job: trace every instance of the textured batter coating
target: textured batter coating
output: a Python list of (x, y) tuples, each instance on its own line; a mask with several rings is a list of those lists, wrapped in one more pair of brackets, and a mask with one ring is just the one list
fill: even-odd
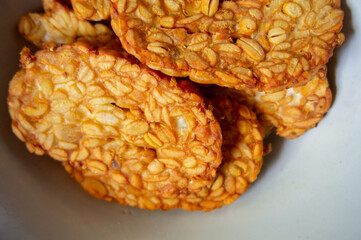
[(35, 56), (31, 56), (28, 49), (22, 50), (21, 59), (23, 69), (18, 72), (10, 83), (8, 103), (14, 132), (26, 145), (29, 151), (40, 155), (47, 154), (60, 161), (69, 161), (72, 165), (86, 169), (96, 174), (108, 174), (115, 181), (121, 183), (127, 180), (134, 189), (146, 189), (161, 195), (166, 195), (179, 192), (194, 192), (211, 183), (221, 162), (221, 145), (222, 139), (219, 124), (190, 81), (176, 81), (160, 75), (146, 67), (122, 58), (119, 52), (106, 48), (94, 49), (82, 43), (54, 48), (49, 48), (37, 52)]
[(111, 4), (110, 0), (71, 0), (72, 5), (75, 13), (76, 15), (79, 19), (97, 21), (105, 20), (109, 18), (110, 18), (110, 10)]
[(110, 43), (116, 37), (112, 31), (106, 25), (98, 23), (93, 25), (87, 21), (80, 20), (75, 16), (74, 12), (65, 5), (56, 0), (43, 0), (45, 12), (44, 14), (34, 13), (29, 13), (21, 18), (18, 27), (20, 33), (29, 41), (40, 47), (44, 47), (48, 45), (69, 44), (78, 41), (87, 42), (94, 46), (103, 46)]
[(246, 90), (235, 90), (216, 87), (204, 88), (199, 88), (206, 96), (211, 97), (219, 95), (227, 95), (234, 99), (251, 107), (257, 114), (261, 125), (264, 130), (265, 134), (269, 134), (275, 127), (277, 134), (285, 138), (294, 139), (300, 136), (308, 130), (314, 127), (323, 117), (325, 113), (329, 110), (332, 100), (332, 95), (326, 75), (327, 71), (326, 66), (322, 66), (315, 77), (304, 86), (289, 89), (273, 93), (269, 93)]
[[(256, 115), (245, 106), (229, 100), (225, 98), (219, 98), (214, 100), (215, 113), (220, 122), (222, 130), (223, 138), (222, 152), (224, 157), (221, 165), (217, 171), (217, 175), (212, 184), (205, 186), (199, 191), (195, 193), (187, 194), (183, 193), (160, 197), (152, 193), (145, 189), (142, 190), (134, 189), (130, 183), (130, 179), (126, 179), (122, 184), (113, 180), (109, 173), (101, 174), (96, 174), (86, 169), (72, 166), (72, 163), (64, 162), (63, 164), (65, 168), (81, 185), (87, 192), (97, 198), (104, 199), (109, 201), (113, 199), (121, 204), (140, 208), (153, 210), (160, 209), (165, 210), (179, 208), (191, 211), (196, 210), (200, 210), (209, 211), (230, 204), (246, 191), (250, 183), (256, 180), (262, 164), (263, 143), (258, 123), (256, 119)], [(110, 169), (117, 168), (113, 166), (109, 166)]]
[(328, 62), (335, 46), (340, 45), (345, 39), (341, 31), (344, 12), (340, 8), (340, 0), (249, 0), (228, 1), (210, 0), (112, 0), (113, 5), (112, 22), (113, 29), (120, 39), (125, 50), (153, 69), (159, 70), (171, 76), (189, 76), (191, 80), (199, 83), (212, 84), (239, 89), (250, 89), (270, 92), (306, 84), (317, 72), (320, 67)]

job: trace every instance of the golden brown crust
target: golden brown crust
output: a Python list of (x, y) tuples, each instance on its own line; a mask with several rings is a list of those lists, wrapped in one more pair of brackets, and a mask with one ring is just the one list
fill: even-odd
[(172, 76), (188, 76), (195, 82), (206, 84), (212, 84), (239, 89), (250, 89), (270, 92), (303, 85), (307, 83), (317, 72), (320, 67), (328, 62), (335, 46), (342, 43), (343, 35), (339, 33), (342, 27), (343, 12), (335, 1), (313, 0), (315, 1), (266, 0), (224, 1), (218, 4), (217, 0), (208, 1), (158, 0), (151, 1), (113, 0), (112, 25), (113, 29), (120, 39), (125, 50), (150, 67)]
[(261, 125), (266, 136), (275, 128), (277, 134), (285, 138), (294, 139), (300, 136), (310, 129), (314, 128), (318, 122), (322, 119), (329, 109), (332, 101), (332, 95), (326, 75), (327, 71), (326, 66), (322, 66), (314, 78), (304, 86), (292, 88), (273, 93), (269, 93), (246, 90), (236, 90), (213, 87), (204, 88), (200, 88), (201, 92), (210, 98), (219, 95), (227, 95), (251, 107), (257, 114)]
[[(26, 143), (29, 151), (40, 155), (47, 154), (60, 161), (68, 161), (72, 165), (97, 174), (107, 174), (120, 181), (126, 180), (136, 189), (147, 189), (159, 195), (197, 191), (203, 186), (211, 183), (221, 162), (221, 146), (222, 138), (219, 125), (213, 115), (189, 81), (182, 81), (178, 83), (173, 79), (160, 75), (146, 67), (122, 58), (122, 53), (109, 48), (95, 49), (83, 43), (78, 43), (55, 48), (49, 48), (39, 51), (32, 57), (27, 49), (22, 52), (22, 69), (16, 74), (10, 85), (8, 102), (10, 114), (13, 120), (12, 126), (18, 137)], [(190, 165), (183, 165), (186, 160), (194, 163)]]
[[(165, 210), (179, 208), (191, 211), (196, 210), (200, 210), (209, 211), (230, 204), (246, 191), (250, 183), (255, 181), (262, 165), (263, 145), (259, 125), (256, 119), (256, 115), (245, 106), (229, 100), (227, 97), (214, 98), (212, 103), (214, 108), (215, 114), (220, 122), (224, 141), (222, 146), (223, 158), (222, 165), (218, 168), (216, 177), (212, 183), (201, 188), (201, 190), (193, 193), (182, 193), (159, 197), (145, 189), (137, 190), (127, 183), (114, 182), (113, 179), (106, 175), (96, 175), (89, 171), (71, 166), (67, 161), (62, 164), (75, 180), (79, 182), (84, 189), (92, 195), (98, 198), (106, 200), (114, 200), (123, 205), (134, 206), (144, 209), (154, 210), (159, 209)], [(186, 161), (185, 165), (191, 165), (193, 161)]]

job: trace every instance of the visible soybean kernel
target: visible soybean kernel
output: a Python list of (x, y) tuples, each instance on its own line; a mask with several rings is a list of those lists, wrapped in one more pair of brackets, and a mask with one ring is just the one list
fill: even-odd
[(59, 147), (65, 150), (73, 150), (77, 148), (78, 146), (78, 144), (73, 143), (69, 142), (59, 141), (58, 144)]
[(123, 13), (124, 12), (126, 8), (127, 0), (121, 0), (117, 1), (117, 10), (119, 13)]
[(217, 199), (218, 197), (222, 197), (222, 195), (224, 192), (224, 188), (220, 188), (216, 190), (211, 192), (209, 195), (210, 199), (211, 198)]
[(79, 14), (85, 18), (88, 18), (92, 16), (95, 10), (92, 5), (88, 3), (83, 1), (80, 1), (75, 3), (74, 7)]
[(50, 63), (47, 67), (47, 70), (51, 73), (55, 75), (60, 75), (64, 73), (63, 69), (62, 69), (59, 67), (55, 65), (51, 64)]
[(51, 149), (53, 147), (55, 139), (53, 134), (49, 134), (46, 138), (44, 143), (43, 144), (44, 148), (47, 150)]
[(53, 148), (48, 151), (48, 152), (51, 157), (55, 159), (60, 161), (64, 161), (68, 160), (68, 154), (65, 150), (58, 148)]
[(206, 157), (208, 152), (208, 150), (203, 146), (196, 146), (192, 148), (191, 151), (195, 154), (202, 157)]
[(97, 174), (105, 174), (107, 171), (107, 166), (103, 163), (101, 161), (95, 160), (88, 160), (87, 162), (87, 166), (89, 169), (91, 171)]
[(201, 11), (206, 15), (211, 17), (217, 12), (219, 4), (219, 0), (202, 0), (201, 3)]
[(252, 159), (252, 154), (251, 150), (247, 144), (245, 143), (241, 143), (243, 144), (239, 144), (238, 146), (241, 151), (243, 155), (249, 159)]
[(125, 178), (121, 173), (119, 173), (115, 172), (111, 174), (112, 179), (121, 184), (126, 184), (127, 182), (126, 176)]
[(24, 113), (29, 116), (34, 117), (38, 117), (44, 114), (45, 114), (48, 109), (49, 106), (47, 104), (43, 103), (38, 103), (34, 106), (25, 106), (23, 109)]
[(148, 44), (147, 49), (152, 52), (162, 55), (168, 55), (169, 53), (169, 48), (167, 44), (162, 42), (152, 42)]
[(242, 18), (241, 18), (238, 24), (239, 24), (239, 27), (242, 34), (251, 34), (255, 31), (257, 26), (255, 21), (250, 17), (244, 17)]
[(107, 190), (103, 183), (102, 183), (98, 180), (94, 178), (86, 177), (81, 183), (81, 184), (85, 190), (95, 197), (98, 198), (102, 198), (107, 194)]
[(112, 163), (112, 161), (114, 157), (114, 152), (109, 150), (105, 151), (104, 150), (102, 157), (103, 162), (108, 165), (111, 165)]
[(125, 126), (125, 130), (127, 134), (132, 135), (139, 135), (144, 134), (149, 131), (149, 126), (147, 122), (143, 121), (134, 121)]
[(253, 154), (255, 158), (261, 158), (263, 153), (262, 154), (262, 150), (260, 144), (256, 144), (253, 149)]
[(71, 124), (65, 124), (63, 125), (58, 125), (54, 127), (54, 133), (57, 139), (65, 141), (74, 142), (76, 142), (80, 140), (82, 136), (80, 129), (78, 126)]
[(87, 65), (83, 65), (78, 71), (78, 75), (77, 78), (86, 83), (89, 82), (90, 82), (94, 79), (95, 75), (94, 71), (90, 69)]
[(265, 53), (263, 49), (258, 42), (252, 39), (245, 38), (241, 38), (237, 41), (237, 45), (241, 47), (246, 53), (248, 55), (253, 59), (257, 61), (260, 61), (264, 59), (265, 57)]
[(216, 52), (220, 52), (233, 53), (241, 53), (241, 49), (236, 45), (231, 43), (220, 43), (222, 44), (217, 44), (213, 47)]
[(188, 168), (194, 168), (192, 167), (196, 166), (197, 162), (195, 158), (193, 157), (187, 157), (187, 158), (183, 160), (183, 165)]
[(261, 10), (256, 8), (251, 8), (249, 11), (250, 15), (256, 19), (259, 20), (261, 20), (263, 16), (263, 14)]
[(203, 173), (206, 169), (206, 166), (204, 165), (198, 165), (193, 168), (187, 168), (186, 171), (188, 174), (193, 175), (199, 175)]
[(161, 17), (160, 20), (160, 24), (162, 27), (169, 28), (173, 28), (175, 23), (175, 21), (174, 17), (170, 16), (163, 16), (165, 17)]
[(166, 165), (168, 169), (169, 168), (174, 168), (181, 167), (180, 163), (174, 159), (170, 158), (158, 158), (158, 162), (159, 161)]
[(241, 171), (236, 165), (232, 164), (230, 164), (229, 167), (229, 173), (234, 176), (238, 176), (241, 175)]
[(180, 7), (178, 3), (174, 0), (164, 0), (165, 7), (169, 10), (172, 11), (178, 11)]
[[(235, 161), (233, 164), (237, 166), (241, 169), (242, 169), (243, 172), (247, 172), (249, 171), (249, 167), (246, 162), (239, 160), (240, 161)], [(256, 145), (258, 145), (257, 143)]]
[(159, 5), (155, 4), (152, 6), (152, 11), (155, 15), (159, 16), (163, 16), (166, 15), (164, 9), (162, 9)]
[(134, 206), (133, 207), (137, 205), (137, 202), (135, 196), (130, 194), (127, 194), (126, 198), (125, 199), (125, 203), (130, 206)]
[(97, 65), (101, 70), (106, 70), (110, 69), (114, 66), (115, 62), (115, 57), (111, 55), (106, 54), (98, 56), (97, 61), (98, 62)]
[(132, 174), (134, 175), (131, 175), (130, 180), (130, 184), (135, 187), (137, 188), (141, 188), (142, 186), (142, 184), (140, 176), (136, 174)]
[(164, 199), (162, 200), (163, 204), (170, 206), (174, 206), (178, 204), (180, 200), (176, 198), (172, 199)]
[(26, 146), (28, 150), (30, 153), (34, 153), (35, 151), (35, 146), (31, 143), (30, 142), (26, 142)]
[(137, 162), (133, 164), (128, 168), (133, 172), (138, 173), (139, 173), (143, 170), (144, 166), (145, 165), (141, 162)]
[(222, 175), (218, 175), (212, 185), (211, 190), (214, 191), (219, 189), (223, 184), (223, 177)]
[(34, 131), (35, 129), (33, 125), (21, 114), (18, 115), (20, 125), (25, 129), (29, 131)]
[(302, 14), (302, 9), (297, 3), (289, 2), (290, 3), (285, 3), (283, 6), (283, 12), (287, 14), (289, 16), (293, 18), (296, 18), (301, 16)]
[(207, 47), (203, 49), (203, 53), (206, 57), (210, 65), (212, 66), (216, 65), (217, 61), (217, 55), (214, 50), (213, 50), (210, 48)]
[(45, 152), (41, 147), (37, 146), (36, 145), (34, 152), (35, 154), (41, 156), (45, 154)]
[(153, 161), (149, 164), (147, 168), (148, 168), (149, 172), (152, 174), (157, 174), (161, 173), (164, 169), (164, 167), (163, 163), (160, 162), (156, 160)]
[(171, 38), (167, 35), (165, 33), (159, 32), (157, 33), (152, 33), (147, 36), (147, 40), (151, 42), (161, 42), (169, 44), (172, 44), (173, 42)]
[(95, 136), (99, 136), (103, 135), (103, 132), (101, 126), (95, 123), (90, 122), (86, 122), (82, 124), (81, 127), (82, 132), (86, 135)]
[(51, 80), (45, 76), (44, 77), (39, 79), (38, 81), (39, 87), (40, 85), (41, 90), (44, 94), (45, 96), (49, 97), (53, 92), (53, 84)]
[(137, 6), (137, 2), (133, 0), (128, 0), (127, 5), (127, 9), (125, 11), (126, 13), (130, 13), (134, 11), (135, 10)]
[(180, 158), (186, 155), (185, 152), (177, 148), (173, 147), (167, 147), (169, 148), (165, 148), (161, 149), (162, 156), (163, 155), (167, 157), (176, 158)]
[(104, 111), (100, 111), (95, 114), (95, 119), (101, 123), (103, 124), (110, 125), (115, 125), (119, 123), (119, 119), (113, 114), (109, 112)]
[(82, 161), (88, 158), (89, 154), (89, 151), (85, 148), (81, 148), (80, 150), (77, 150), (72, 153), (70, 157), (70, 160), (73, 161)]
[(273, 28), (269, 30), (268, 35), (269, 41), (274, 44), (278, 44), (286, 40), (286, 32), (282, 28), (276, 27), (278, 28)]
[(230, 176), (226, 178), (225, 181), (225, 188), (227, 192), (232, 194), (235, 193), (236, 189), (236, 185), (234, 177)]
[(10, 126), (12, 126), (12, 130), (17, 137), (22, 141), (25, 142), (25, 139), (23, 134), (15, 124), (14, 123)]
[(139, 5), (138, 8), (140, 15), (145, 18), (148, 19), (152, 18), (153, 15), (152, 14), (144, 5)]
[(155, 148), (158, 148), (163, 146), (163, 144), (155, 134), (151, 133), (145, 133), (144, 136), (144, 140), (151, 146)]
[(102, 149), (99, 147), (97, 147), (93, 149), (92, 148), (91, 153), (95, 158), (100, 159), (101, 159), (102, 153)]
[(81, 143), (84, 147), (89, 148), (95, 148), (100, 146), (106, 142), (102, 139), (96, 138), (86, 138), (82, 140)]

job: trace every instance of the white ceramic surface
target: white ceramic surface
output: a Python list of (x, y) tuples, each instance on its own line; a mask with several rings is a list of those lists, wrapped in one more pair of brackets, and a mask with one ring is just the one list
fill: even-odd
[(264, 167), (256, 183), (252, 185), (248, 192), (231, 205), (208, 213), (174, 210), (166, 212), (158, 211), (153, 212), (126, 207), (92, 198), (79, 187), (65, 172), (59, 163), (52, 160), (48, 157), (39, 157), (29, 154), (24, 145), (11, 132), (6, 103), (8, 83), (18, 66), (18, 53), (26, 43), (16, 32), (16, 22), (25, 12), (41, 10), (41, 0), (0, 0), (0, 74), (1, 78), (0, 101), (0, 239), (248, 239), (361, 239), (361, 75), (361, 0), (345, 0), (341, 2), (346, 13), (344, 31), (347, 39), (342, 48), (337, 50), (329, 65), (329, 77), (335, 98), (331, 110), (317, 128), (308, 132), (299, 139), (291, 141), (274, 137), (273, 153), (265, 159)]

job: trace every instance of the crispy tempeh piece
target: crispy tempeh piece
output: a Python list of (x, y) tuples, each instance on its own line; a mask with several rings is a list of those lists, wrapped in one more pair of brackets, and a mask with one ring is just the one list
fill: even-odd
[[(263, 143), (259, 125), (256, 119), (256, 115), (245, 106), (239, 104), (235, 101), (231, 101), (224, 97), (213, 99), (214, 112), (221, 124), (223, 139), (222, 151), (224, 157), (221, 166), (217, 169), (217, 173), (216, 177), (212, 183), (203, 187), (200, 191), (193, 193), (183, 193), (160, 197), (152, 193), (146, 189), (139, 190), (135, 190), (130, 183), (131, 179), (124, 179), (123, 182), (116, 181), (108, 174), (100, 175), (83, 168), (75, 167), (67, 162), (62, 163), (71, 176), (76, 179), (86, 191), (95, 197), (109, 201), (113, 199), (123, 205), (138, 207), (144, 209), (154, 210), (158, 209), (167, 210), (176, 208), (180, 208), (191, 211), (196, 210), (200, 210), (209, 211), (229, 204), (236, 200), (239, 196), (245, 192), (250, 184), (255, 181), (262, 165)], [(183, 163), (188, 166), (192, 166), (195, 161), (188, 160)]]
[[(28, 49), (23, 50), (21, 56), (22, 69), (18, 72), (10, 83), (8, 103), (14, 132), (26, 145), (29, 151), (40, 155), (47, 154), (60, 161), (68, 161), (73, 165), (90, 171), (96, 174), (108, 174), (116, 181), (128, 181), (134, 189), (146, 189), (160, 195), (165, 195), (180, 192), (195, 192), (212, 182), (222, 158), (221, 151), (222, 137), (218, 123), (191, 82), (183, 80), (179, 82), (157, 73), (142, 65), (123, 58), (121, 53), (109, 48), (95, 49), (83, 43), (78, 43), (55, 48), (51, 47), (37, 52), (35, 56), (31, 56)], [(188, 166), (185, 162), (194, 163)]]
[(53, 0), (43, 0), (45, 12), (44, 14), (34, 13), (29, 13), (21, 18), (18, 27), (20, 33), (29, 41), (40, 47), (44, 47), (48, 45), (70, 44), (76, 41), (80, 41), (89, 43), (94, 46), (103, 46), (113, 41), (116, 37), (112, 31), (106, 25), (99, 23), (93, 25), (87, 21), (79, 20), (75, 15), (73, 11), (69, 9), (66, 5), (62, 5), (59, 1)]
[(114, 9), (111, 15), (113, 29), (120, 39), (125, 50), (153, 69), (159, 70), (168, 75), (183, 77), (188, 76), (195, 82), (206, 84), (213, 84), (238, 89), (248, 89), (271, 92), (304, 85), (311, 80), (321, 66), (327, 63), (333, 52), (334, 47), (341, 44), (345, 36), (340, 32), (344, 14), (340, 7), (340, 0), (272, 0), (239, 0), (235, 1), (179, 0), (112, 0)]
[(273, 93), (269, 93), (246, 90), (238, 90), (215, 87), (199, 88), (207, 97), (212, 97), (220, 95), (227, 95), (252, 108), (257, 113), (260, 123), (265, 131), (269, 133), (274, 127), (277, 134), (285, 138), (294, 139), (300, 136), (310, 129), (315, 127), (318, 122), (320, 122), (329, 109), (332, 101), (332, 95), (326, 75), (327, 71), (326, 66), (322, 66), (314, 78), (304, 86), (288, 89)]

